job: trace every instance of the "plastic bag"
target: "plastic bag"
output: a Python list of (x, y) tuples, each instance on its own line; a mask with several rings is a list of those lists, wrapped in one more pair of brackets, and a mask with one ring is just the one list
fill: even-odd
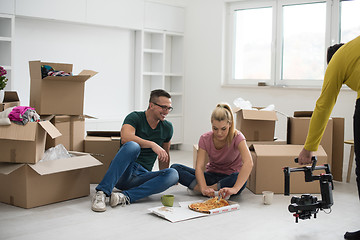
[(274, 104), (271, 104), (266, 107), (259, 110), (261, 111), (274, 111), (275, 109), (275, 108)]
[[(245, 100), (239, 97), (240, 98), (236, 98), (233, 102), (235, 106), (241, 109), (250, 110), (258, 110), (257, 108), (253, 108), (251, 102), (247, 100)], [(274, 104), (271, 104), (266, 107), (259, 110), (262, 111), (274, 111), (275, 109), (275, 108)]]
[(245, 101), (245, 100), (241, 98), (238, 98), (233, 101), (233, 102), (235, 106), (240, 108), (241, 109), (245, 109), (249, 110), (252, 109), (252, 103), (251, 105), (250, 101)]
[(61, 159), (66, 158), (70, 158), (71, 156), (66, 149), (62, 144), (58, 144), (57, 146), (50, 148), (47, 150), (45, 152), (43, 158), (39, 161), (47, 161)]

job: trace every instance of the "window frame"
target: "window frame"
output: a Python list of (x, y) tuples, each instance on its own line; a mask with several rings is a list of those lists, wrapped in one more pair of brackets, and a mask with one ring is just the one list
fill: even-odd
[[(222, 86), (257, 86), (261, 82), (265, 82), (267, 86), (280, 87), (294, 87), (317, 88), (322, 87), (323, 79), (315, 79), (291, 80), (281, 79), (282, 63), (282, 53), (283, 35), (282, 31), (283, 21), (283, 6), (300, 4), (317, 3), (326, 3), (326, 18), (324, 42), (325, 46), (325, 50), (330, 46), (338, 42), (340, 38), (340, 0), (254, 0), (245, 0), (243, 1), (230, 2), (226, 3), (226, 14), (225, 43), (224, 62)], [(243, 79), (233, 79), (235, 46), (234, 44), (235, 38), (235, 32), (234, 28), (235, 22), (235, 10), (242, 9), (262, 8), (265, 7), (273, 7), (272, 26), (271, 61), (271, 72), (269, 80)], [(326, 50), (323, 57), (324, 71), (325, 72), (327, 66), (326, 59)]]

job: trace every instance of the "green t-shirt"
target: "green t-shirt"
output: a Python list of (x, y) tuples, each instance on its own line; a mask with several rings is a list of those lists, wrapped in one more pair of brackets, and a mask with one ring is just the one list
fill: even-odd
[[(164, 120), (165, 121), (160, 121), (155, 129), (152, 129), (148, 123), (146, 118), (145, 111), (138, 112), (134, 111), (126, 116), (124, 120), (123, 124), (129, 124), (135, 128), (135, 135), (143, 139), (155, 142), (160, 146), (162, 146), (164, 142), (168, 142), (171, 140), (173, 133), (173, 128), (171, 122)], [(140, 164), (145, 168), (150, 171), (152, 170), (154, 163), (158, 155), (150, 148), (141, 148), (140, 154), (136, 161)]]

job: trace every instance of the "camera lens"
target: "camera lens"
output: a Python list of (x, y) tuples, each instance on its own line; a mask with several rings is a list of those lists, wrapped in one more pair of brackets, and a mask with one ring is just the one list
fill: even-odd
[(293, 196), (291, 199), (291, 203), (294, 204), (294, 203), (298, 203), (299, 197)]
[(293, 212), (291, 213), (296, 212), (297, 212), (297, 205), (293, 204), (289, 205), (288, 208), (289, 212)]

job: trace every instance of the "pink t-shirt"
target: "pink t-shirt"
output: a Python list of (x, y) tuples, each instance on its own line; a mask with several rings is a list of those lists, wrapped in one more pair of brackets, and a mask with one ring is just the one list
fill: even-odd
[(243, 164), (242, 159), (238, 147), (241, 141), (245, 140), (244, 135), (240, 132), (235, 136), (230, 145), (226, 145), (221, 149), (216, 149), (214, 145), (213, 138), (213, 132), (211, 131), (202, 135), (199, 140), (199, 147), (206, 151), (209, 157), (209, 161), (206, 167), (206, 172), (212, 172), (221, 173), (229, 175), (235, 172), (239, 172)]

